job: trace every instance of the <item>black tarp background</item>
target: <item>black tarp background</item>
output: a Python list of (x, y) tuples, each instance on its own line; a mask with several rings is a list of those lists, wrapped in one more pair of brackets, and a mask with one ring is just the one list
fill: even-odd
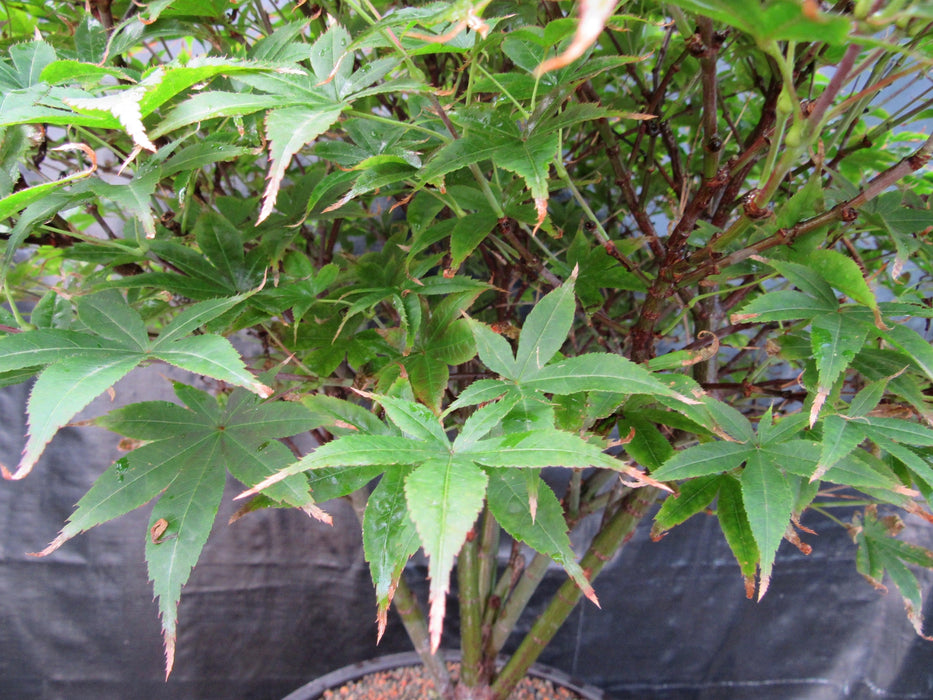
[[(117, 455), (116, 436), (95, 428), (65, 429), (57, 436), (32, 474), (23, 481), (0, 483), (0, 698), (50, 700), (279, 698), (320, 674), (375, 655), (409, 650), (401, 625), (393, 619), (380, 647), (375, 647), (374, 600), (354, 515), (342, 502), (327, 504), (337, 524), (331, 529), (295, 511), (264, 511), (226, 526), (238, 485), (231, 483), (213, 534), (181, 597), (177, 659), (171, 679), (163, 681), (160, 628), (143, 557), (148, 507), (77, 537), (45, 560), (25, 555), (47, 545), (95, 478)], [(742, 579), (713, 518), (698, 517), (654, 544), (643, 528), (594, 584), (603, 608), (580, 605), (541, 660), (600, 687), (618, 699), (699, 700), (730, 698), (825, 700), (841, 698), (933, 699), (933, 644), (917, 637), (907, 621), (899, 593), (879, 594), (854, 571), (853, 546), (844, 530), (818, 517), (806, 523), (820, 533), (806, 538), (815, 551), (807, 558), (785, 543), (780, 550), (770, 591), (760, 604), (745, 599)], [(0, 462), (16, 463), (26, 432), (24, 409), (28, 388), (24, 384), (0, 391)], [(172, 396), (157, 367), (136, 372), (117, 386), (117, 403), (101, 398), (82, 415), (96, 415), (124, 402)], [(906, 539), (932, 546), (933, 532), (911, 522)], [(557, 570), (543, 588), (553, 591), (563, 579)], [(930, 597), (933, 577), (921, 574), (921, 582)]]

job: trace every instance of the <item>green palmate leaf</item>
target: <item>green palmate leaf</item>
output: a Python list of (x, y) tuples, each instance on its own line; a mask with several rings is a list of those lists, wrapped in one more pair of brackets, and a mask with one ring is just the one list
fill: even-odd
[[(115, 462), (86, 494), (62, 531), (41, 554), (48, 555), (76, 534), (138, 507), (162, 494), (152, 513), (150, 527), (160, 523), (161, 534), (147, 541), (147, 562), (159, 604), (165, 638), (167, 671), (171, 670), (174, 655), (176, 612), (181, 587), (185, 583), (210, 531), (223, 491), (227, 469), (247, 484), (271, 475), (294, 460), (289, 449), (271, 438), (296, 434), (316, 426), (312, 413), (299, 404), (260, 404), (257, 398), (241, 390), (232, 393), (224, 408), (210, 395), (182, 384), (175, 384), (175, 392), (188, 408), (161, 401), (129, 405), (97, 420), (100, 425), (138, 439), (154, 440)], [(281, 482), (267, 492), (271, 497), (296, 505), (305, 505), (311, 500), (302, 478)]]
[(95, 419), (95, 424), (134, 439), (143, 440), (164, 440), (184, 433), (206, 429), (213, 423), (212, 416), (194, 413), (187, 408), (167, 401), (149, 401), (132, 404)]
[(514, 386), (502, 381), (490, 379), (482, 379), (474, 382), (461, 392), (457, 400), (450, 404), (446, 410), (445, 415), (461, 408), (493, 401), (508, 393), (520, 394)]
[(148, 537), (146, 541), (146, 557), (149, 574), (158, 603), (162, 624), (166, 658), (166, 676), (171, 672), (174, 660), (177, 616), (177, 609), (182, 587), (187, 580), (209, 535), (223, 492), (225, 474), (223, 469), (217, 469), (214, 463), (217, 446), (204, 444), (202, 449), (191, 455), (192, 461), (187, 469), (176, 477), (154, 507), (149, 522), (150, 532), (161, 520), (168, 524), (161, 539), (156, 541)]
[(717, 505), (717, 515), (721, 530), (735, 557), (745, 580), (746, 594), (748, 598), (752, 598), (754, 594), (756, 572), (760, 556), (757, 544), (751, 528), (742, 498), (742, 488), (738, 480), (730, 476), (726, 476), (721, 479)]
[(413, 402), (387, 396), (372, 396), (385, 410), (387, 418), (404, 433), (417, 440), (436, 445), (441, 449), (449, 448), (449, 443), (440, 421), (427, 407)]
[(750, 422), (741, 412), (729, 405), (706, 395), (702, 402), (717, 425), (721, 427), (728, 436), (739, 442), (751, 443), (754, 439), (754, 433)]
[(618, 422), (618, 429), (620, 437), (626, 441), (625, 446), (626, 452), (639, 463), (652, 471), (660, 468), (662, 464), (673, 456), (674, 450), (668, 441), (653, 423), (638, 417), (624, 418)]
[(498, 523), (516, 540), (526, 544), (536, 551), (546, 555), (561, 565), (588, 598), (598, 605), (596, 596), (584, 572), (576, 560), (568, 535), (562, 507), (554, 492), (536, 475), (532, 476), (540, 484), (536, 491), (537, 511), (533, 517), (528, 507), (530, 496), (526, 479), (516, 471), (495, 469), (490, 476), (487, 495), (489, 508)]
[(504, 397), (494, 403), (490, 403), (476, 410), (464, 423), (453, 444), (454, 450), (458, 452), (467, 450), (481, 439), (501, 425), (504, 418), (515, 406), (519, 402), (519, 397), (516, 393)]
[(753, 319), (757, 322), (783, 321), (810, 318), (822, 314), (834, 312), (838, 308), (838, 304), (835, 300), (831, 302), (822, 298), (815, 298), (807, 294), (793, 290), (779, 290), (762, 294), (743, 306), (740, 313), (733, 316), (733, 320), (740, 320)]
[(913, 329), (905, 325), (894, 325), (893, 327), (882, 332), (883, 337), (905, 353), (907, 359), (920, 368), (929, 378), (933, 379), (933, 346)]
[(651, 538), (657, 540), (664, 536), (670, 529), (684, 522), (696, 514), (705, 510), (712, 502), (719, 490), (721, 481), (732, 478), (718, 475), (709, 475), (688, 481), (681, 485), (679, 492), (666, 498), (656, 515), (651, 530)]
[(474, 321), (470, 321), (470, 328), (476, 343), (477, 353), (480, 359), (487, 368), (503, 377), (510, 379), (517, 377), (518, 371), (511, 346), (506, 338), (496, 333), (484, 324)]
[(767, 592), (776, 551), (787, 529), (794, 506), (794, 495), (786, 478), (777, 464), (760, 452), (753, 452), (748, 458), (740, 478), (743, 505), (760, 554), (760, 581), (758, 599), (760, 600)]
[(383, 635), (387, 621), (387, 610), (405, 566), (410, 557), (418, 550), (420, 543), (414, 524), (409, 516), (405, 493), (405, 482), (411, 471), (411, 467), (396, 467), (388, 469), (367, 501), (363, 522), (363, 539), (364, 553), (369, 565), (376, 592), (378, 612), (378, 639)]
[(811, 482), (819, 479), (834, 465), (858, 446), (864, 439), (865, 435), (864, 431), (857, 421), (850, 421), (838, 415), (832, 415), (823, 419), (823, 435), (820, 458), (816, 470), (810, 478)]
[[(918, 479), (926, 485), (933, 485), (933, 465), (931, 465), (929, 455), (922, 455), (907, 447), (887, 438), (880, 434), (875, 434), (872, 439), (878, 446), (900, 462)], [(890, 484), (886, 488), (893, 488)]]
[(519, 338), (515, 362), (517, 373), (515, 377), (518, 381), (533, 377), (553, 358), (565, 341), (573, 321), (575, 307), (574, 288), (575, 272), (567, 282), (543, 297), (534, 307), (525, 320)]
[(817, 317), (812, 321), (811, 341), (821, 388), (828, 390), (851, 363), (865, 341), (866, 333), (864, 326), (854, 323), (844, 314), (832, 314)]
[(173, 318), (151, 344), (150, 348), (154, 351), (188, 335), (210, 321), (224, 313), (251, 296), (251, 292), (239, 295), (208, 300), (189, 306)]
[(495, 215), (486, 212), (470, 214), (457, 220), (450, 235), (451, 269), (457, 270), (481, 242), (486, 238), (496, 225), (497, 219)]
[(926, 447), (933, 447), (933, 429), (919, 423), (894, 418), (876, 417), (870, 417), (867, 422), (866, 431), (870, 437), (882, 436), (893, 441), (910, 445)]
[(850, 298), (856, 302), (877, 310), (877, 301), (874, 294), (869, 287), (860, 269), (854, 260), (836, 251), (821, 249), (811, 252), (808, 262), (813, 269), (817, 270), (824, 280)]
[(670, 0), (672, 4), (736, 27), (754, 36), (760, 44), (781, 40), (818, 41), (841, 44), (849, 38), (849, 22), (843, 17), (825, 13), (807, 13), (802, 5), (792, 0), (772, 0), (764, 4), (747, 3), (740, 0)]
[(653, 477), (662, 481), (671, 481), (686, 478), (717, 474), (737, 468), (754, 453), (754, 449), (740, 443), (717, 441), (698, 445), (676, 453), (659, 468), (651, 473)]
[(923, 634), (923, 623), (921, 591), (914, 575), (907, 567), (904, 562), (933, 569), (933, 553), (924, 548), (893, 539), (902, 526), (896, 516), (879, 519), (875, 507), (868, 507), (861, 518), (857, 515), (853, 517), (854, 538), (858, 546), (857, 567), (858, 571), (881, 590), (885, 590), (882, 580), (885, 572), (891, 577), (904, 599), (908, 617), (918, 635), (931, 639)]
[(235, 117), (254, 113), (262, 110), (293, 105), (300, 102), (299, 98), (286, 95), (276, 95), (252, 93), (235, 93), (213, 90), (205, 93), (195, 94), (179, 104), (149, 133), (155, 139), (185, 126), (215, 118)]
[(572, 394), (585, 391), (604, 391), (625, 394), (645, 394), (661, 396), (673, 396), (674, 392), (653, 376), (651, 372), (619, 355), (604, 353), (589, 353), (560, 360), (535, 372), (521, 382), (522, 388), (554, 394)]
[(271, 165), (266, 189), (263, 195), (263, 204), (259, 215), (258, 222), (265, 220), (272, 212), (285, 171), (292, 158), (301, 148), (310, 143), (327, 130), (339, 117), (346, 105), (341, 104), (319, 104), (321, 105), (286, 107), (270, 112), (266, 120), (266, 137), (270, 144), (270, 157)]
[(406, 481), (405, 492), (410, 515), (416, 527), (424, 550), (429, 559), (429, 574), (431, 581), (429, 595), (429, 628), (432, 651), (436, 651), (440, 644), (445, 608), (445, 597), (449, 587), (449, 576), (455, 558), (482, 508), (486, 492), (488, 477), (483, 471), (470, 461), (450, 456), (445, 459), (429, 460), (413, 471)]
[(115, 290), (109, 290), (86, 297), (79, 298), (76, 305), (79, 320), (90, 330), (97, 334), (131, 350), (144, 350), (149, 344), (148, 332), (144, 323), (138, 313), (131, 308), (120, 293)]
[(51, 364), (64, 358), (77, 355), (88, 357), (105, 357), (117, 349), (110, 345), (102, 343), (100, 339), (88, 334), (74, 331), (51, 329), (40, 329), (12, 334), (0, 338), (0, 372)]
[(802, 291), (823, 303), (830, 309), (835, 310), (838, 306), (838, 301), (831, 287), (816, 270), (798, 263), (776, 260), (766, 260), (767, 264), (774, 268)]
[(576, 467), (581, 468), (593, 466), (622, 470), (625, 464), (604, 453), (600, 448), (571, 433), (545, 429), (503, 435), (479, 440), (457, 453), (486, 466), (500, 467), (537, 468), (552, 466)]
[(151, 356), (191, 372), (208, 376), (238, 386), (242, 386), (266, 398), (271, 395), (272, 390), (257, 380), (255, 376), (247, 370), (239, 355), (228, 339), (215, 335), (199, 335), (179, 339), (169, 344), (160, 344), (157, 350), (151, 351)]
[(105, 358), (94, 358), (75, 356), (63, 359), (45, 369), (39, 376), (31, 392), (28, 404), (29, 420), (29, 435), (19, 464), (15, 472), (11, 473), (0, 464), (5, 478), (20, 479), (28, 474), (55, 433), (94, 399), (131, 371), (141, 360), (140, 354), (127, 351), (112, 350)]

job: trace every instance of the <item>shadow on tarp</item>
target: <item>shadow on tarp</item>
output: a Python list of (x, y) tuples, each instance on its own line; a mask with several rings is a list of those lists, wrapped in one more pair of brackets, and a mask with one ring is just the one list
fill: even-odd
[[(66, 428), (54, 439), (32, 474), (23, 481), (0, 483), (0, 698), (52, 700), (147, 698), (153, 700), (274, 699), (335, 668), (364, 659), (410, 649), (403, 630), (394, 615), (380, 647), (375, 647), (374, 600), (354, 515), (343, 502), (326, 504), (337, 524), (331, 529), (296, 511), (263, 511), (226, 526), (238, 486), (231, 481), (212, 535), (181, 597), (176, 667), (168, 682), (163, 682), (161, 633), (143, 556), (149, 507), (76, 537), (46, 560), (25, 556), (50, 542), (94, 479), (118, 455), (115, 436), (103, 430)], [(653, 544), (644, 527), (594, 583), (603, 610), (585, 602), (577, 608), (540, 661), (600, 687), (619, 700), (834, 700), (844, 698), (933, 699), (933, 644), (917, 638), (907, 621), (899, 593), (879, 594), (854, 571), (854, 545), (842, 529), (819, 517), (806, 522), (820, 534), (805, 537), (815, 551), (806, 558), (785, 542), (780, 549), (771, 588), (761, 604), (746, 600), (740, 573), (712, 517), (699, 516)], [(27, 427), (23, 414), (28, 388), (21, 384), (0, 391), (0, 462), (16, 462)], [(117, 403), (171, 396), (170, 386), (153, 367), (133, 373), (117, 386)], [(932, 546), (933, 533), (913, 523), (907, 539)], [(106, 397), (95, 402), (81, 417), (102, 414), (113, 406)], [(553, 592), (564, 578), (558, 569), (544, 581), (543, 592)], [(933, 589), (933, 576), (920, 574), (924, 589)], [(452, 621), (456, 601), (448, 603)]]

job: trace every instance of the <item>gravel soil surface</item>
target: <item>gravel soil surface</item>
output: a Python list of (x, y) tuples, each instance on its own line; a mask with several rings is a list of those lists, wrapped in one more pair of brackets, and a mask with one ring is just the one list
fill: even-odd
[[(409, 666), (370, 674), (336, 689), (325, 691), (321, 700), (428, 700), (435, 697), (433, 681), (425, 674), (422, 666)], [(527, 677), (516, 687), (509, 700), (581, 700), (581, 696), (570, 690), (556, 686), (549, 681), (539, 678)], [(459, 667), (455, 664), (450, 664), (451, 674), (456, 678)]]

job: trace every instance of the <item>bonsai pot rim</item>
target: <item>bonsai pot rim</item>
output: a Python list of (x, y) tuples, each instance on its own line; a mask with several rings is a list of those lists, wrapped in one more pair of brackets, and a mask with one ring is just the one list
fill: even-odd
[[(379, 657), (349, 665), (329, 673), (297, 689), (288, 695), (282, 700), (318, 700), (326, 690), (336, 688), (359, 679), (370, 674), (402, 667), (421, 665), (421, 659), (416, 652), (403, 652)], [(599, 688), (573, 679), (563, 671), (541, 664), (533, 664), (526, 675), (548, 681), (555, 685), (577, 693), (584, 700), (607, 700), (607, 696)], [(460, 652), (445, 652), (445, 660), (449, 662), (460, 662)]]

